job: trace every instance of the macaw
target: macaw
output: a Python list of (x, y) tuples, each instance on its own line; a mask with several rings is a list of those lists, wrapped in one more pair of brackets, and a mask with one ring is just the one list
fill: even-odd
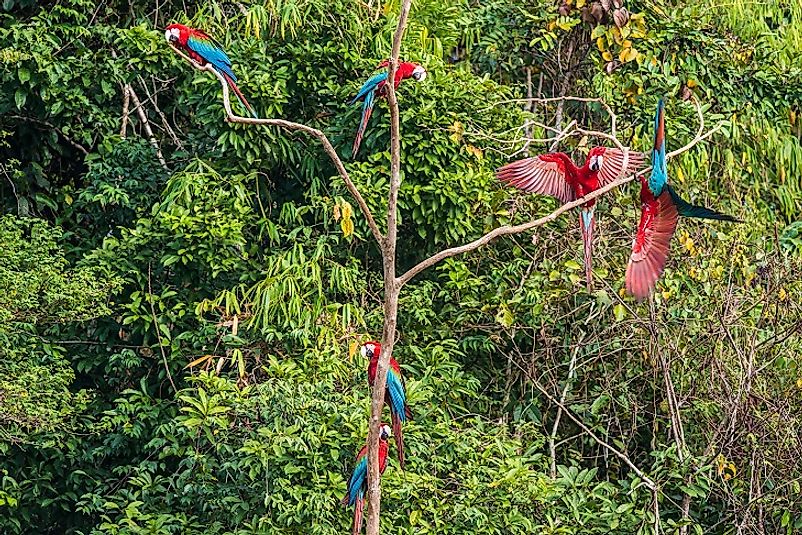
[[(362, 86), (359, 91), (348, 104), (352, 105), (361, 99), (363, 102), (361, 120), (354, 142), (352, 152), (352, 157), (356, 158), (368, 122), (371, 116), (377, 97), (384, 97), (386, 93), (386, 83), (389, 74), (387, 70), (390, 61), (386, 60), (377, 65), (377, 69), (385, 69), (370, 77)], [(407, 78), (412, 78), (418, 81), (423, 81), (427, 75), (427, 71), (420, 65), (410, 62), (399, 62), (394, 81), (394, 87), (397, 89), (402, 81)]]
[[(645, 154), (631, 150), (628, 154), (628, 160), (624, 169), (625, 153), (616, 148), (592, 147), (583, 166), (577, 167), (567, 154), (559, 152), (542, 154), (510, 163), (497, 170), (497, 176), (500, 180), (521, 190), (552, 196), (564, 203), (573, 201), (604, 186), (618, 178), (635, 172), (643, 166)], [(583, 205), (579, 219), (584, 245), (584, 266), (588, 291), (592, 290), (592, 242), (593, 238), (595, 198)]]
[[(364, 496), (367, 489), (367, 483), (368, 461), (367, 456), (368, 446), (364, 445), (356, 456), (356, 461), (354, 470), (347, 484), (347, 492), (341, 501), (344, 506), (355, 505), (352, 535), (358, 535), (361, 531), (364, 506)], [(387, 424), (382, 424), (379, 435), (379, 471), (381, 476), (386, 470), (389, 447), (388, 439), (391, 432), (390, 428)]]
[(183, 50), (194, 61), (201, 65), (211, 64), (213, 68), (222, 75), (243, 106), (254, 118), (258, 118), (254, 110), (248, 102), (236, 84), (237, 79), (232, 69), (231, 61), (220, 45), (211, 37), (201, 30), (188, 27), (181, 24), (170, 24), (165, 31), (165, 39), (171, 44)]
[[(405, 469), (405, 463), (402, 424), (412, 419), (412, 413), (407, 403), (405, 389), (405, 382), (398, 363), (391, 355), (387, 375), (385, 394), (385, 403), (390, 407), (393, 436), (397, 447), (400, 468)], [(376, 376), (378, 362), (381, 350), (381, 344), (376, 341), (370, 341), (361, 346), (360, 351), (363, 357), (369, 359), (369, 364), (367, 370), (369, 386), (373, 387)]]
[(693, 205), (682, 199), (668, 183), (665, 140), (664, 104), (661, 98), (657, 105), (651, 175), (648, 179), (643, 175), (638, 176), (641, 186), (641, 215), (627, 268), (625, 282), (626, 290), (638, 300), (646, 298), (653, 289), (664, 268), (669, 252), (671, 238), (675, 231), (679, 216), (735, 222), (739, 221), (733, 217), (702, 206)]

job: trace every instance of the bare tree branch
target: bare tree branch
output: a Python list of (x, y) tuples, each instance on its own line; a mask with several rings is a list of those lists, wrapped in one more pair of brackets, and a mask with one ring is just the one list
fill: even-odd
[(151, 127), (144, 109), (135, 91), (129, 83), (126, 87), (131, 99), (133, 102), (141, 122), (151, 144), (155, 150), (158, 159), (164, 169), (168, 169), (167, 165)]
[(209, 65), (200, 65), (191, 59), (181, 51), (172, 45), (173, 50), (186, 60), (198, 70), (210, 72), (217, 77), (222, 87), (223, 103), (227, 121), (232, 123), (249, 124), (267, 126), (276, 126), (291, 131), (302, 131), (318, 139), (322, 145), (324, 150), (334, 164), (337, 171), (351, 194), (355, 199), (367, 221), (375, 240), (380, 247), (384, 243), (384, 238), (375, 221), (373, 216), (364, 199), (351, 179), (335, 149), (328, 138), (321, 130), (302, 124), (280, 119), (259, 119), (234, 115), (231, 107), (229, 87), (223, 75)]

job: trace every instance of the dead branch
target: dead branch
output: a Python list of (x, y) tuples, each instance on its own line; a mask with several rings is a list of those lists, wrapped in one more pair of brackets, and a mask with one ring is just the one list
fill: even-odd
[(120, 135), (121, 139), (125, 139), (127, 135), (127, 127), (129, 120), (130, 96), (128, 89), (128, 83), (123, 86), (123, 105), (121, 122)]
[(343, 180), (348, 190), (355, 199), (367, 221), (375, 240), (380, 247), (384, 243), (384, 238), (376, 223), (372, 214), (361, 194), (355, 186), (336, 151), (326, 135), (320, 130), (299, 123), (278, 119), (266, 119), (236, 116), (233, 112), (231, 107), (229, 87), (224, 77), (210, 65), (200, 65), (192, 60), (176, 47), (168, 45), (178, 54), (185, 59), (194, 67), (199, 70), (209, 72), (216, 76), (222, 87), (223, 105), (227, 121), (233, 123), (280, 127), (290, 131), (302, 131), (318, 139), (322, 145), (324, 150), (334, 164), (339, 175)]
[(131, 99), (135, 106), (136, 110), (150, 143), (156, 151), (157, 158), (164, 169), (168, 169), (167, 165), (151, 127), (144, 109), (136, 93), (131, 85), (127, 83), (126, 87)]

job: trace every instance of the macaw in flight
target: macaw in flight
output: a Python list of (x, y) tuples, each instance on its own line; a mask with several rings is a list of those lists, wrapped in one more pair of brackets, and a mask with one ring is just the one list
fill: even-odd
[(735, 222), (740, 222), (733, 217), (701, 206), (693, 205), (682, 199), (668, 183), (666, 156), (664, 114), (664, 104), (661, 98), (657, 105), (651, 175), (648, 179), (644, 175), (639, 176), (641, 187), (641, 215), (627, 268), (625, 280), (626, 290), (638, 300), (642, 300), (650, 294), (663, 271), (669, 252), (671, 238), (675, 231), (679, 216)]
[[(385, 403), (390, 407), (393, 436), (397, 447), (400, 468), (405, 469), (405, 462), (402, 425), (412, 418), (412, 413), (407, 403), (405, 391), (405, 382), (398, 363), (391, 355), (387, 375), (385, 393)], [(373, 388), (376, 376), (378, 362), (381, 351), (381, 344), (376, 341), (369, 341), (361, 346), (360, 351), (363, 357), (369, 359), (369, 364), (367, 370), (369, 386)]]
[[(560, 152), (543, 154), (513, 162), (504, 166), (497, 171), (497, 177), (502, 181), (524, 191), (552, 196), (565, 203), (578, 199), (606, 185), (620, 177), (634, 173), (643, 166), (646, 156), (641, 152), (629, 151), (625, 169), (625, 153), (616, 148), (592, 147), (583, 166), (578, 168), (568, 155)], [(584, 244), (584, 266), (588, 291), (592, 290), (592, 247), (594, 220), (595, 198), (582, 205), (579, 222)]]
[[(361, 99), (363, 102), (361, 120), (354, 142), (351, 156), (355, 158), (357, 154), (377, 97), (384, 97), (387, 91), (386, 85), (389, 74), (387, 70), (390, 61), (386, 60), (377, 65), (377, 69), (385, 69), (370, 77), (362, 86), (359, 91), (348, 104), (352, 105)], [(397, 89), (402, 81), (407, 78), (412, 78), (418, 81), (423, 81), (427, 75), (427, 71), (420, 65), (410, 62), (400, 62), (395, 75), (394, 86)]]
[[(357, 535), (361, 532), (363, 515), (365, 494), (367, 490), (367, 483), (368, 461), (367, 456), (368, 450), (368, 446), (364, 445), (356, 456), (356, 461), (354, 470), (347, 484), (347, 492), (341, 502), (344, 506), (355, 505), (352, 535)], [(388, 439), (391, 432), (390, 428), (387, 424), (382, 424), (379, 435), (379, 471), (381, 476), (384, 472), (387, 465), (389, 446)]]
[(170, 24), (165, 31), (165, 37), (168, 43), (184, 51), (194, 61), (202, 66), (209, 64), (224, 77), (230, 88), (237, 97), (242, 105), (250, 114), (254, 118), (259, 118), (236, 84), (237, 79), (232, 69), (231, 61), (220, 45), (211, 37), (201, 30), (191, 28), (181, 24)]

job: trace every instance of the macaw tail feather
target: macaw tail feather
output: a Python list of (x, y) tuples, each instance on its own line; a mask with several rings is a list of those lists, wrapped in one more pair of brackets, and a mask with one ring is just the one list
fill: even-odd
[(586, 284), (588, 292), (592, 291), (592, 251), (593, 241), (594, 219), (594, 206), (587, 208), (583, 208), (580, 214), (580, 225), (582, 233), (584, 248), (584, 266), (586, 278)]
[(355, 504), (354, 518), (352, 530), (352, 535), (360, 535), (362, 528), (363, 515), (364, 503), (364, 498), (361, 496), (357, 497)]
[(359, 150), (360, 145), (368, 123), (372, 113), (375, 102), (375, 93), (372, 91), (365, 95), (362, 110), (362, 114), (359, 127), (354, 142), (352, 152), (352, 157), (355, 158)]
[(230, 88), (235, 94), (242, 105), (249, 113), (253, 118), (257, 119), (259, 118), (252, 107), (247, 100), (238, 87), (234, 80), (227, 74), (223, 73), (223, 75), (227, 82)]
[(398, 414), (393, 410), (391, 410), (392, 426), (392, 430), (397, 450), (397, 454), (400, 466), (403, 471), (405, 468), (405, 462), (403, 438), (402, 424)]
[(673, 202), (676, 205), (679, 215), (686, 217), (734, 222), (742, 222), (732, 216), (702, 206), (694, 205), (681, 198), (671, 186), (667, 184), (667, 188)]

